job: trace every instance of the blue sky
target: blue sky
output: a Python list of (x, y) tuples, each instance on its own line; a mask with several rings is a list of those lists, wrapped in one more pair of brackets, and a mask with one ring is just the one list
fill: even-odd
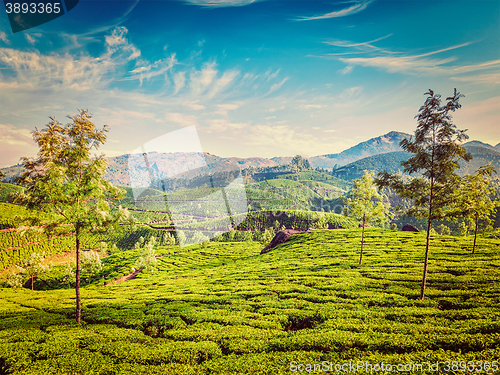
[(13, 35), (5, 12), (0, 12), (0, 167), (16, 164), (21, 156), (36, 156), (36, 149), (29, 132), (47, 123), (50, 115), (64, 123), (81, 108), (90, 109), (97, 125), (110, 124), (111, 130), (103, 150), (109, 157), (127, 153), (155, 138), (187, 126), (196, 125), (203, 150), (220, 156), (263, 157), (303, 155), (312, 156), (339, 152), (362, 141), (396, 130), (413, 133), (416, 125), (414, 117), (424, 101), (424, 93), (430, 88), (446, 97), (456, 88), (466, 96), (461, 100), (463, 107), (453, 116), (459, 129), (467, 128), (470, 138), (493, 144), (500, 143), (500, 1), (281, 1), (273, 0), (81, 1), (70, 13), (43, 25)]

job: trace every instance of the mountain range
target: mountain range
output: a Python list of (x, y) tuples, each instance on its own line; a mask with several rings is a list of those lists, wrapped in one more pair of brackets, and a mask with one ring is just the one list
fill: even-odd
[[(384, 169), (388, 171), (395, 171), (402, 169), (400, 162), (407, 159), (409, 155), (399, 147), (400, 141), (411, 136), (407, 133), (392, 131), (384, 135), (367, 140), (336, 154), (319, 155), (308, 159), (313, 167), (335, 169), (337, 176), (346, 178), (356, 175), (366, 169), (378, 171)], [(259, 157), (247, 158), (239, 158), (235, 157), (225, 158), (208, 153), (202, 153), (207, 167), (199, 168), (201, 155), (194, 153), (167, 153), (149, 152), (146, 163), (133, 163), (140, 180), (146, 181), (148, 176), (155, 178), (161, 178), (167, 176), (180, 175), (185, 178), (191, 178), (198, 174), (208, 171), (213, 172), (220, 172), (251, 167), (272, 167), (291, 163), (292, 157), (263, 158)], [(479, 166), (491, 162), (500, 173), (500, 143), (495, 146), (476, 140), (464, 144), (467, 150), (473, 154), (473, 160), (469, 163), (462, 163), (458, 174), (474, 173)], [(130, 186), (129, 169), (130, 154), (108, 158), (108, 167), (104, 177), (114, 184), (121, 186)], [(9, 179), (20, 174), (22, 170), (22, 165), (18, 165), (1, 169)]]

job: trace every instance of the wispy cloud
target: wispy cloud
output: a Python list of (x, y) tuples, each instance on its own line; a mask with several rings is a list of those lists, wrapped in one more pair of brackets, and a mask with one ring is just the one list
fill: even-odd
[(198, 117), (193, 115), (187, 115), (180, 113), (166, 113), (165, 118), (168, 122), (172, 122), (182, 126), (188, 126), (197, 125), (197, 123)]
[(263, 0), (185, 0), (186, 3), (206, 7), (227, 7), (244, 6), (252, 4)]
[(288, 77), (286, 77), (280, 82), (272, 85), (269, 91), (266, 95), (268, 95), (272, 93), (281, 88), (284, 83), (290, 78)]
[(340, 73), (343, 75), (346, 75), (352, 72), (353, 68), (353, 66), (349, 65), (346, 66), (346, 67), (338, 71)]
[(237, 109), (238, 107), (239, 109), (239, 105), (235, 104), (220, 104), (217, 106), (218, 110), (213, 113), (216, 114), (227, 115), (228, 111)]
[(362, 11), (367, 8), (372, 1), (367, 1), (355, 2), (352, 6), (336, 11), (320, 15), (308, 17), (302, 17), (295, 20), (299, 21), (316, 20), (322, 19), (326, 19), (342, 17), (348, 16)]
[[(336, 58), (348, 65), (337, 72), (341, 74), (348, 74), (352, 71), (354, 66), (372, 67), (381, 69), (391, 73), (417, 74), (450, 76), (476, 72), (491, 69), (496, 69), (500, 64), (500, 60), (489, 61), (477, 64), (460, 66), (449, 64), (457, 60), (457, 56), (451, 56), (439, 58), (432, 56), (462, 48), (470, 45), (474, 42), (468, 42), (455, 45), (424, 53), (415, 54), (403, 53), (380, 48), (372, 44), (393, 35), (391, 34), (366, 42), (356, 43), (345, 41), (328, 41), (324, 43), (337, 47), (351, 49), (349, 52), (326, 54), (327, 57), (340, 56)], [(358, 55), (365, 54), (366, 56), (359, 57), (350, 55)]]
[(268, 76), (266, 82), (271, 80), (277, 77), (281, 69), (278, 69), (276, 72), (271, 74), (270, 72), (266, 73), (266, 76), (268, 73)]
[(6, 43), (9, 44), (10, 42), (7, 37), (6, 33), (2, 31), (0, 31), (0, 40), (1, 40)]

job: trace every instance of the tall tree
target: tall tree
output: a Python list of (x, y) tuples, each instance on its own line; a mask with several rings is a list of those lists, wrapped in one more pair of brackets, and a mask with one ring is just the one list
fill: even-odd
[(39, 148), (38, 156), (34, 158), (22, 158), (25, 171), (18, 180), (25, 188), (23, 192), (16, 194), (15, 201), (28, 207), (46, 212), (43, 218), (35, 218), (33, 224), (44, 225), (45, 231), (50, 232), (60, 225), (70, 224), (74, 227), (76, 254), (76, 320), (79, 325), (81, 320), (80, 274), (80, 258), (82, 243), (82, 236), (85, 231), (103, 231), (112, 227), (117, 231), (121, 223), (133, 221), (127, 210), (120, 208), (112, 213), (109, 201), (123, 198), (126, 192), (103, 179), (107, 163), (104, 155), (92, 156), (92, 150), (100, 147), (106, 141), (107, 124), (101, 129), (97, 129), (91, 119), (91, 114), (85, 110), (80, 110), (76, 116), (67, 116), (73, 121), (64, 126), (52, 116), (45, 129), (32, 131), (32, 135)]
[(474, 254), (476, 245), (478, 227), (480, 219), (490, 223), (492, 222), (491, 215), (494, 209), (500, 205), (500, 201), (496, 200), (491, 200), (490, 196), (495, 194), (495, 190), (489, 186), (488, 177), (491, 177), (496, 172), (490, 162), (489, 165), (481, 166), (474, 175), (467, 175), (463, 177), (460, 189), (456, 189), (455, 200), (458, 206), (458, 209), (461, 213), (469, 222), (474, 224), (474, 238), (472, 254)]
[(303, 159), (301, 155), (296, 155), (292, 160), (290, 165), (291, 165), (292, 172), (297, 173), (304, 170), (309, 170), (311, 167), (310, 163), (307, 159)]
[(365, 229), (365, 225), (371, 222), (383, 222), (387, 220), (388, 209), (387, 205), (383, 203), (382, 196), (378, 193), (376, 185), (374, 183), (373, 172), (364, 171), (362, 178), (353, 180), (353, 186), (350, 192), (350, 197), (346, 199), (347, 215), (361, 221), (362, 230), (362, 234), (360, 254), (359, 264), (362, 263), (364, 239)]
[(402, 177), (384, 171), (379, 173), (376, 179), (376, 184), (380, 187), (387, 186), (395, 190), (400, 197), (413, 199), (414, 207), (407, 210), (407, 214), (425, 218), (427, 222), (427, 232), (423, 274), (421, 286), (420, 298), (424, 299), (427, 275), (431, 227), (432, 221), (443, 219), (449, 216), (453, 210), (450, 209), (453, 192), (458, 186), (459, 178), (454, 172), (459, 166), (459, 158), (468, 161), (473, 158), (460, 144), (467, 139), (466, 130), (458, 130), (452, 121), (451, 113), (460, 108), (459, 98), (463, 97), (455, 88), (453, 96), (446, 98), (447, 103), (441, 106), (441, 96), (430, 90), (426, 93), (427, 97), (424, 105), (420, 107), (419, 112), (415, 117), (418, 121), (414, 137), (402, 140), (400, 144), (403, 149), (413, 154), (408, 160), (401, 162), (405, 173), (420, 175), (406, 183)]

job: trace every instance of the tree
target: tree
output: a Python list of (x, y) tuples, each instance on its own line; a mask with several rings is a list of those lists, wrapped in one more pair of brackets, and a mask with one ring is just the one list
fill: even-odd
[(107, 124), (99, 131), (91, 120), (91, 113), (81, 109), (76, 116), (69, 117), (73, 122), (64, 126), (52, 116), (45, 129), (32, 131), (33, 138), (40, 148), (36, 159), (21, 158), (25, 171), (17, 180), (25, 188), (24, 192), (16, 194), (15, 201), (33, 209), (44, 211), (47, 215), (37, 217), (31, 222), (44, 226), (44, 230), (49, 233), (60, 225), (71, 224), (75, 232), (76, 262), (76, 320), (79, 325), (81, 321), (80, 272), (80, 260), (82, 237), (85, 231), (99, 232), (111, 228), (118, 230), (120, 224), (133, 221), (128, 212), (120, 206), (117, 211), (111, 212), (109, 200), (116, 200), (125, 197), (125, 190), (114, 186), (103, 178), (107, 164), (104, 155), (91, 156), (92, 149), (97, 149), (106, 141)]
[(3, 179), (7, 176), (1, 171), (0, 172), (0, 182), (4, 180)]
[(424, 299), (427, 274), (430, 241), (431, 225), (434, 220), (439, 220), (449, 217), (452, 213), (451, 204), (451, 198), (460, 178), (453, 172), (459, 167), (458, 162), (459, 158), (468, 161), (473, 157), (460, 144), (467, 139), (466, 130), (458, 130), (452, 121), (451, 113), (460, 108), (459, 100), (462, 96), (455, 88), (453, 96), (446, 98), (446, 104), (441, 106), (441, 96), (430, 90), (426, 93), (427, 97), (425, 102), (415, 117), (418, 121), (414, 137), (402, 140), (400, 144), (404, 150), (413, 154), (407, 161), (401, 162), (405, 173), (421, 175), (408, 181), (404, 181), (402, 177), (384, 171), (379, 173), (376, 179), (376, 183), (379, 188), (386, 186), (394, 189), (397, 194), (403, 198), (409, 198), (413, 200), (414, 206), (407, 210), (407, 214), (425, 218), (427, 222), (426, 246), (420, 298)]
[(33, 290), (34, 278), (37, 277), (42, 277), (47, 274), (50, 270), (50, 266), (42, 264), (45, 260), (43, 251), (42, 253), (34, 252), (29, 258), (22, 262), (22, 266), (18, 266), (18, 276), (12, 279), (17, 281), (15, 281), (13, 286), (18, 286), (20, 281), (22, 286), (26, 280), (30, 280), (31, 290)]
[(362, 178), (353, 180), (353, 186), (350, 192), (350, 198), (346, 198), (346, 204), (348, 208), (347, 215), (361, 221), (362, 229), (362, 234), (360, 255), (359, 264), (362, 264), (363, 249), (365, 228), (365, 224), (369, 223), (373, 221), (379, 222), (383, 222), (387, 220), (388, 206), (382, 202), (382, 197), (377, 191), (377, 189), (374, 183), (373, 172), (364, 171)]
[(68, 262), (64, 267), (62, 276), (61, 277), (61, 281), (68, 284), (68, 290), (71, 286), (71, 280), (75, 280), (76, 276), (74, 268), (75, 268), (75, 266), (73, 262)]
[(291, 164), (292, 172), (297, 173), (304, 170), (309, 170), (311, 167), (310, 163), (307, 159), (303, 159), (301, 155), (297, 155), (292, 159)]
[(83, 251), (81, 259), (81, 271), (83, 275), (86, 275), (89, 286), (92, 277), (96, 275), (102, 270), (102, 266), (101, 261), (97, 252), (93, 251)]
[(474, 240), (472, 254), (474, 254), (476, 245), (478, 225), (480, 220), (484, 220), (488, 223), (492, 223), (491, 215), (494, 209), (500, 205), (500, 201), (496, 200), (491, 200), (490, 195), (495, 194), (495, 190), (489, 186), (489, 182), (487, 178), (492, 176), (496, 172), (490, 162), (489, 165), (481, 166), (474, 175), (466, 175), (462, 178), (462, 182), (460, 188), (456, 190), (455, 199), (457, 203), (459, 212), (466, 218), (468, 222), (474, 224)]
[(149, 273), (154, 271), (156, 269), (157, 263), (156, 255), (154, 247), (156, 243), (156, 237), (151, 237), (148, 242), (144, 244), (142, 256), (137, 260), (134, 271), (137, 270), (145, 269), (147, 273), (147, 277), (149, 278)]

